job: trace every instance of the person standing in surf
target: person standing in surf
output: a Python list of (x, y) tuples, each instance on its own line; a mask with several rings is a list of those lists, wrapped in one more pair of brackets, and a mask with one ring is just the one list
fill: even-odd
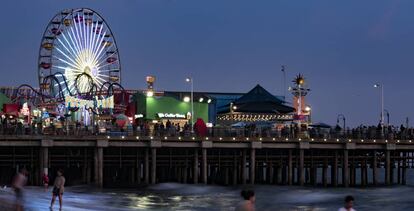
[(63, 175), (63, 170), (61, 169), (60, 168), (57, 172), (57, 176), (54, 181), (54, 185), (52, 193), (52, 198), (51, 202), (50, 209), (52, 209), (55, 201), (57, 195), (59, 199), (60, 210), (62, 210), (62, 202), (63, 204), (62, 197), (64, 192), (65, 178)]

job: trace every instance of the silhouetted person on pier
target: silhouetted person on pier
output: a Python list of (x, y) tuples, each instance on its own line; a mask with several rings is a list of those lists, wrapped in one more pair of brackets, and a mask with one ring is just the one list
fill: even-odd
[(241, 192), (241, 196), (242, 196), (244, 200), (238, 203), (238, 204), (236, 207), (235, 211), (255, 211), (255, 194), (253, 190), (242, 190)]
[(349, 195), (345, 197), (345, 202), (344, 207), (341, 208), (337, 211), (355, 211), (355, 209), (353, 209), (354, 198), (350, 195)]
[(50, 209), (52, 209), (55, 201), (57, 195), (59, 199), (60, 210), (62, 209), (62, 205), (63, 201), (62, 200), (62, 196), (64, 192), (65, 178), (63, 175), (63, 171), (64, 170), (60, 169), (57, 171), (57, 175), (59, 175), (55, 178), (54, 185), (52, 193), (52, 198), (51, 202)]

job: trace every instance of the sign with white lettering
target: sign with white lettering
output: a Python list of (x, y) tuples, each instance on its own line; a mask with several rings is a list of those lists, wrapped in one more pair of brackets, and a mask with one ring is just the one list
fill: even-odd
[(185, 119), (187, 118), (185, 114), (173, 113), (157, 113), (157, 116), (160, 118), (165, 118), (180, 119)]

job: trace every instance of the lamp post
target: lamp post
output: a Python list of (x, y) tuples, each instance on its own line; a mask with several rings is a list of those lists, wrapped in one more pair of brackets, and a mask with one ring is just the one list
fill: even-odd
[(194, 131), (193, 125), (194, 123), (194, 101), (193, 97), (194, 93), (193, 84), (193, 78), (191, 77), (187, 77), (186, 80), (187, 83), (190, 83), (191, 89), (191, 133), (195, 132)]
[(342, 120), (343, 120), (343, 129), (345, 132), (346, 123), (346, 119), (344, 115), (342, 114), (338, 114), (337, 119), (337, 125), (339, 125), (339, 121)]
[(374, 84), (374, 88), (380, 88), (380, 97), (381, 113), (381, 118), (380, 122), (381, 128), (381, 134), (383, 137), (384, 131), (384, 88), (383, 90), (384, 85), (382, 84), (376, 83), (378, 84)]

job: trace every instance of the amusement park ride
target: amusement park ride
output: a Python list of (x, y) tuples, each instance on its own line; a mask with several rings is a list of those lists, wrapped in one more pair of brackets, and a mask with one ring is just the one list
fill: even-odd
[(307, 128), (308, 124), (310, 124), (311, 118), (310, 120), (311, 109), (306, 103), (305, 97), (306, 97), (310, 90), (307, 86), (304, 76), (302, 74), (298, 74), (294, 79), (293, 81), (294, 87), (289, 87), (289, 91), (292, 93), (293, 97), (293, 106), (295, 109), (296, 114), (294, 115), (294, 119), (297, 123), (300, 129), (303, 128)]
[[(119, 52), (112, 32), (109, 26), (103, 18), (93, 10), (85, 8), (63, 10), (55, 15), (48, 24), (43, 35), (39, 51), (38, 64), (38, 73), (39, 89), (36, 89), (29, 85), (24, 84), (19, 87), (15, 97), (22, 98), (29, 97), (26, 90), (31, 89), (37, 98), (35, 107), (42, 108), (62, 114), (71, 111), (84, 110), (97, 114), (114, 113), (114, 93), (117, 92), (122, 94), (126, 92), (121, 85), (121, 68)], [(124, 109), (121, 104), (121, 108), (115, 108), (116, 112), (120, 112)]]

